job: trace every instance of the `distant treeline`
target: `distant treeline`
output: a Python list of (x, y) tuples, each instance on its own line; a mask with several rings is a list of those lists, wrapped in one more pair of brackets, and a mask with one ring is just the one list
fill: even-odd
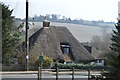
[[(80, 19), (76, 19), (72, 20), (71, 18), (67, 18), (67, 17), (55, 14), (47, 14), (46, 16), (47, 20), (52, 21), (50, 22), (54, 22), (67, 23), (78, 24), (92, 26), (101, 27), (110, 28), (114, 28), (114, 24), (116, 23), (113, 22), (104, 22), (103, 20), (95, 21), (91, 21)], [(41, 15), (39, 16), (35, 15), (35, 17), (29, 17), (29, 21), (34, 22), (42, 22), (45, 18), (45, 16)], [(25, 19), (21, 19), (19, 18), (16, 20), (25, 21)]]

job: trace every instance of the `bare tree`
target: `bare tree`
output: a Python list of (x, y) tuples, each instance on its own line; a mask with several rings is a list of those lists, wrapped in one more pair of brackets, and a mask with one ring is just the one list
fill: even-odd
[(101, 49), (101, 44), (102, 40), (100, 36), (93, 36), (91, 41), (91, 45), (97, 49), (99, 52)]
[(111, 34), (105, 34), (102, 36), (93, 36), (91, 41), (91, 45), (97, 49), (97, 50), (103, 52), (101, 53), (105, 52), (104, 53), (108, 51), (109, 51), (109, 45), (110, 47), (111, 39), (110, 41)]

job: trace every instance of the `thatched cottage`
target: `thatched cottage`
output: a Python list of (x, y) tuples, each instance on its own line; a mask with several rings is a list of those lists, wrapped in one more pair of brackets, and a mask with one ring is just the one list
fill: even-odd
[(88, 50), (88, 52), (96, 59), (92, 61), (91, 60), (91, 64), (104, 65), (105, 65), (105, 62), (103, 56), (102, 58), (103, 53), (102, 55), (99, 51), (98, 53), (98, 49), (97, 51), (96, 48), (92, 47), (92, 46), (87, 44), (87, 45), (84, 43), (81, 44)]
[[(33, 62), (36, 58), (34, 58), (32, 57), (36, 56), (42, 56), (40, 55), (50, 57), (55, 61), (59, 59), (61, 59), (67, 62), (68, 61), (72, 61), (83, 62), (90, 61), (96, 59), (89, 53), (90, 52), (86, 50), (83, 45), (79, 43), (79, 42), (66, 27), (51, 26), (49, 25), (50, 23), (46, 21), (44, 22), (43, 23), (43, 27), (36, 32), (31, 36), (29, 38), (29, 60), (32, 61), (33, 59)], [(18, 53), (17, 57), (18, 55), (20, 62), (24, 57), (21, 56), (24, 55), (24, 44), (21, 44), (22, 47), (19, 48), (19, 55)], [(39, 58), (37, 57), (37, 60)]]

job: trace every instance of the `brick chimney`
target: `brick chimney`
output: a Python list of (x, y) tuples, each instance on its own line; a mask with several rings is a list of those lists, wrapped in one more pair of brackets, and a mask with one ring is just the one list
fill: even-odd
[(45, 16), (45, 18), (43, 22), (43, 27), (45, 28), (49, 28), (50, 26), (50, 21), (47, 20)]

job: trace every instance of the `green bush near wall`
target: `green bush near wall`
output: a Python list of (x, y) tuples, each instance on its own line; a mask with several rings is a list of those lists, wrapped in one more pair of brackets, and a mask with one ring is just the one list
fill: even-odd
[[(59, 68), (60, 69), (72, 69), (73, 66), (75, 69), (82, 69), (86, 70), (90, 69), (93, 70), (97, 69), (98, 70), (105, 69), (109, 69), (111, 67), (107, 66), (103, 66), (97, 65), (93, 65), (85, 64), (87, 65), (79, 64), (62, 64), (58, 63), (57, 65)], [(56, 66), (52, 67), (55, 68), (55, 67)]]
[[(53, 62), (53, 59), (49, 57), (44, 56), (43, 59), (42, 63), (42, 67), (45, 69), (49, 69)], [(38, 65), (39, 67), (40, 62), (38, 59), (36, 62), (37, 67)]]

